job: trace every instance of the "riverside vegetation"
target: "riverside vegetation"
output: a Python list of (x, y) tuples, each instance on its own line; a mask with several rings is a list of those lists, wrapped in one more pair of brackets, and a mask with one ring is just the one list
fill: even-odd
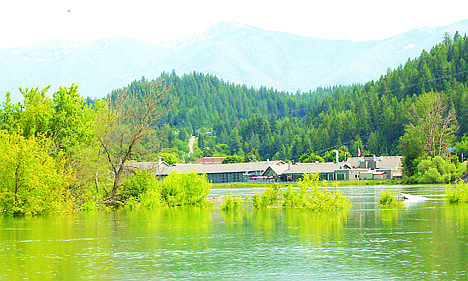
[[(261, 193), (257, 192), (252, 196), (245, 199), (243, 203), (250, 203), (255, 209), (268, 208), (277, 208), (281, 207), (288, 208), (302, 208), (317, 211), (329, 211), (346, 210), (351, 207), (350, 200), (339, 191), (331, 191), (326, 188), (319, 182), (319, 174), (304, 174), (303, 178), (297, 183), (298, 188), (296, 189), (289, 187), (285, 190), (280, 190), (279, 186), (273, 187), (266, 187)], [(238, 209), (242, 205), (242, 200), (238, 197), (226, 196), (222, 204), (222, 210)]]
[(399, 208), (404, 207), (404, 203), (399, 201), (398, 198), (397, 192), (390, 189), (382, 192), (379, 196), (379, 203), (382, 207), (387, 208)]
[(451, 203), (468, 203), (468, 184), (466, 183), (462, 180), (461, 180), (454, 186), (450, 186), (446, 187), (446, 192), (447, 200)]
[[(115, 208), (125, 204), (142, 205), (156, 205), (205, 204), (203, 200), (185, 199), (180, 203), (180, 193), (160, 193), (163, 199), (152, 201), (150, 193), (166, 192), (161, 185), (157, 188), (127, 182), (125, 168), (128, 161), (154, 161), (159, 154), (170, 162), (190, 162), (194, 157), (222, 155), (231, 156), (230, 161), (285, 160), (308, 162), (333, 161), (335, 147), (341, 160), (359, 147), (363, 154), (403, 155), (404, 177), (407, 182), (439, 183), (452, 182), (466, 171), (466, 165), (462, 165), (457, 157), (446, 157), (446, 147), (454, 147), (456, 156), (468, 155), (468, 77), (467, 73), (468, 49), (468, 38), (457, 33), (453, 37), (446, 36), (443, 42), (380, 78), (362, 85), (342, 86), (295, 94), (264, 88), (255, 89), (225, 82), (212, 75), (193, 73), (179, 77), (174, 73), (161, 75), (158, 79), (150, 81), (143, 78), (122, 89), (115, 90), (104, 100), (83, 99), (76, 85), (60, 88), (49, 96), (49, 88), (20, 89), (23, 101), (13, 102), (8, 92), (0, 108), (0, 213), (8, 215), (35, 215), (101, 208)], [(279, 190), (268, 189), (258, 205), (278, 204)], [(285, 191), (286, 201), (295, 206), (308, 206), (310, 198), (299, 199), (293, 191)], [(193, 154), (188, 154), (188, 137), (197, 135)], [(149, 175), (139, 174), (144, 182)], [(313, 187), (307, 194), (315, 193)]]

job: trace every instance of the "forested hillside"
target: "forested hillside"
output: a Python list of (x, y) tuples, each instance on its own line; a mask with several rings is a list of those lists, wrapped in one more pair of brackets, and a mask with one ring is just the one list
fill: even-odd
[[(163, 80), (166, 86), (172, 87), (173, 107), (166, 118), (161, 120), (160, 127), (166, 129), (167, 141), (164, 146), (182, 155), (182, 150), (186, 150), (177, 140), (185, 142), (190, 134), (199, 136), (199, 150), (195, 155), (242, 155), (253, 154), (262, 159), (289, 159), (297, 161), (315, 159), (318, 154), (326, 159), (331, 157), (330, 149), (346, 146), (351, 155), (356, 155), (358, 144), (364, 152), (385, 155), (401, 154), (398, 147), (400, 137), (405, 133), (405, 125), (409, 123), (410, 111), (418, 96), (427, 92), (439, 92), (447, 104), (455, 109), (459, 128), (456, 134), (459, 137), (468, 132), (468, 99), (467, 82), (468, 38), (457, 33), (453, 36), (446, 36), (443, 42), (432, 48), (429, 52), (423, 51), (419, 58), (408, 61), (403, 65), (381, 77), (378, 81), (372, 81), (363, 85), (345, 86), (318, 90), (314, 92), (293, 94), (264, 88), (256, 89), (225, 82), (214, 76), (195, 73), (178, 77), (175, 73), (162, 75), (158, 80)], [(143, 79), (134, 82), (129, 86), (132, 91), (139, 91), (149, 82)]]

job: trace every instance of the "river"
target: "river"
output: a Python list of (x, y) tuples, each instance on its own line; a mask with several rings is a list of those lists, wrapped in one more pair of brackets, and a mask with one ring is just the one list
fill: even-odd
[[(264, 210), (244, 209), (238, 212), (225, 212), (218, 209), (180, 208), (169, 209), (104, 212), (85, 212), (75, 215), (26, 218), (0, 218), (0, 280), (156, 280), (188, 279), (205, 280), (401, 280), (468, 280), (468, 207), (446, 204), (443, 199), (444, 188), (439, 186), (357, 186), (340, 188), (351, 199), (352, 209), (345, 212), (321, 214), (299, 209), (268, 209)], [(377, 204), (379, 193), (389, 188), (412, 194), (427, 196), (430, 200), (407, 203), (403, 209), (381, 209)], [(231, 193), (238, 195), (254, 194), (255, 189), (213, 189), (211, 194), (216, 196)]]

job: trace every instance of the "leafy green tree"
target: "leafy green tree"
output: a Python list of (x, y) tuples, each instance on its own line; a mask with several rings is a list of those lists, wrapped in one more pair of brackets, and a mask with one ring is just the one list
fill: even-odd
[(256, 149), (252, 149), (245, 157), (245, 162), (256, 162), (261, 160), (258, 151)]
[(416, 173), (416, 169), (420, 159), (425, 156), (424, 143), (424, 136), (422, 132), (420, 127), (417, 127), (411, 124), (410, 124), (405, 127), (405, 133), (400, 139), (400, 144), (399, 148), (403, 155), (403, 159), (402, 159), (405, 176), (410, 177)]
[(325, 162), (324, 158), (317, 154), (312, 152), (313, 151), (308, 151), (310, 152), (305, 153), (300, 157), (299, 161), (303, 163), (312, 163), (317, 161), (320, 162)]
[(67, 187), (71, 177), (71, 173), (65, 169), (65, 162), (61, 157), (53, 158), (47, 153), (53, 143), (46, 139), (38, 139), (34, 136), (27, 138), (16, 132), (7, 132), (1, 129), (0, 134), (0, 213), (11, 215), (34, 215), (47, 214), (66, 211), (71, 211), (71, 203), (67, 195)]
[(429, 157), (420, 161), (417, 167), (417, 173), (415, 177), (415, 180), (420, 183), (447, 183), (452, 181), (457, 178), (457, 169), (455, 164), (451, 161), (440, 156), (437, 156), (433, 158)]
[(454, 108), (450, 109), (444, 101), (439, 93), (430, 92), (421, 95), (413, 106), (410, 112), (410, 119), (411, 125), (418, 128), (418, 132), (424, 136), (424, 144), (427, 155), (434, 156), (438, 155), (439, 156), (444, 152), (446, 147), (451, 145), (458, 127)]
[[(157, 156), (160, 157), (161, 157), (162, 161), (163, 161), (167, 163), (170, 165), (174, 164), (179, 162), (179, 159), (177, 154), (173, 153), (161, 153)], [(159, 159), (155, 159), (156, 161)]]
[(227, 156), (224, 160), (223, 158), (222, 164), (237, 163), (241, 163), (245, 162), (245, 161), (244, 157), (236, 155), (231, 155), (233, 156)]
[(463, 159), (460, 160), (463, 161), (468, 157), (468, 136), (466, 133), (462, 138), (460, 142), (458, 142), (455, 146), (455, 153), (461, 158), (463, 153)]

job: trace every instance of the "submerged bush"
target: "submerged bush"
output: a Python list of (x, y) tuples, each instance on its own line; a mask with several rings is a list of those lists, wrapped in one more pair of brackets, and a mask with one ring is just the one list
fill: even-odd
[(195, 172), (184, 174), (174, 172), (161, 180), (155, 175), (147, 171), (138, 171), (124, 182), (123, 192), (121, 196), (123, 204), (127, 204), (130, 209), (140, 205), (149, 208), (164, 206), (174, 207), (177, 206), (206, 206), (210, 205), (206, 198), (211, 188), (211, 183), (209, 183), (205, 175), (199, 175)]
[(304, 174), (303, 179), (298, 182), (299, 189), (294, 189), (289, 187), (284, 191), (275, 190), (268, 188), (261, 194), (256, 193), (252, 199), (252, 204), (255, 208), (279, 206), (297, 208), (305, 208), (318, 211), (337, 210), (349, 209), (351, 206), (349, 199), (340, 192), (337, 191), (333, 192), (319, 185), (319, 176), (316, 174)]
[(389, 189), (382, 192), (379, 197), (379, 204), (385, 207), (403, 207), (405, 203), (398, 201), (398, 197), (396, 193), (396, 191), (393, 191)]
[(206, 198), (210, 191), (212, 184), (207, 180), (207, 176), (205, 174), (199, 175), (195, 172), (185, 174), (181, 174), (175, 171), (166, 177), (161, 181), (161, 194), (162, 198), (168, 206), (199, 206), (210, 205)]
[(126, 179), (123, 183), (122, 191), (118, 198), (122, 201), (126, 201), (130, 198), (135, 197), (135, 198), (144, 193), (149, 189), (158, 189), (157, 185), (160, 183), (156, 175), (148, 171), (136, 170), (134, 174)]
[(161, 183), (157, 176), (152, 173), (148, 171), (144, 171), (136, 170), (134, 174), (125, 180), (123, 184), (123, 192), (121, 196), (121, 200), (127, 204), (132, 209), (140, 203), (142, 206), (150, 208), (162, 206), (166, 205), (162, 197), (161, 192)]
[(232, 210), (236, 210), (240, 209), (243, 203), (243, 201), (241, 197), (237, 196), (228, 195), (223, 198), (223, 201), (221, 205), (221, 209), (227, 211)]
[(266, 187), (262, 193), (255, 192), (253, 196), (252, 197), (252, 205), (256, 208), (260, 208), (278, 206), (280, 205), (280, 200), (281, 196), (280, 194), (279, 187)]
[(468, 203), (468, 184), (466, 183), (462, 180), (461, 180), (454, 186), (450, 186), (445, 188), (447, 199), (450, 203)]

